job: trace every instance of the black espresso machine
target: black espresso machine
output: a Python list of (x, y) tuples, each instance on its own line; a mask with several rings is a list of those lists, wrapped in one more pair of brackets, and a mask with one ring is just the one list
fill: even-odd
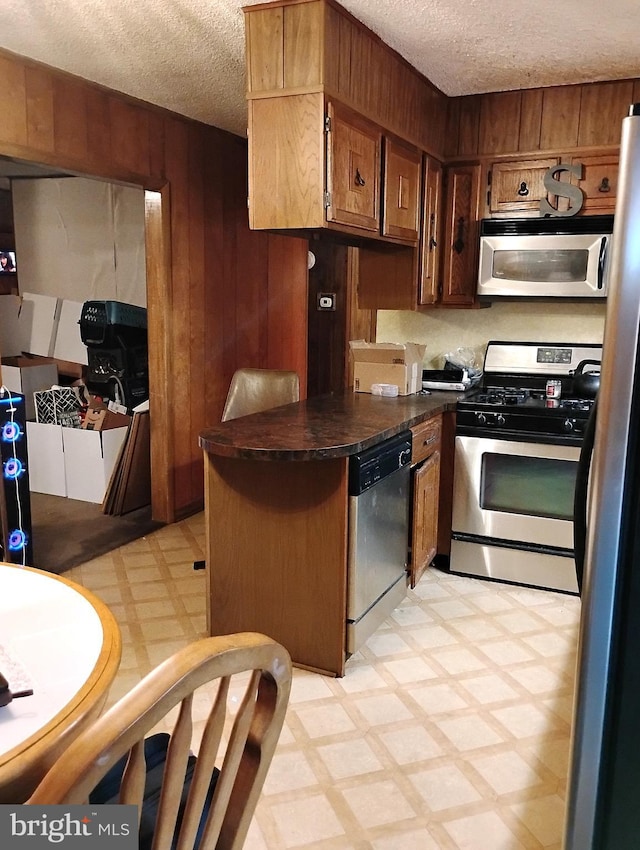
[(81, 312), (80, 323), (81, 339), (87, 347), (88, 363), (86, 383), (90, 391), (124, 406), (129, 410), (148, 399), (149, 395), (148, 382), (147, 313), (145, 308), (116, 301), (85, 301)]

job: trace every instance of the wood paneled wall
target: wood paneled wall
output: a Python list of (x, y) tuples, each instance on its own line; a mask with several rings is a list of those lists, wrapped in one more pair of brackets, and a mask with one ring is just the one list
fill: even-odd
[(576, 149), (616, 146), (620, 140), (620, 122), (627, 113), (630, 104), (640, 99), (640, 80), (619, 81), (502, 92), (453, 98), (449, 99), (447, 127), (447, 157), (452, 158), (472, 158), (504, 154), (533, 153), (552, 150), (569, 151)]
[(150, 391), (152, 432), (152, 482), (154, 519), (168, 523), (203, 507), (203, 456), (197, 438), (204, 426), (219, 421), (232, 372), (242, 366), (295, 369), (300, 375), (303, 398), (306, 393), (307, 240), (249, 231), (247, 216), (247, 151), (244, 139), (126, 97), (5, 52), (0, 52), (0, 83), (5, 99), (5, 117), (0, 124), (0, 154), (64, 169), (72, 173), (132, 184), (160, 193), (148, 199), (146, 207)]

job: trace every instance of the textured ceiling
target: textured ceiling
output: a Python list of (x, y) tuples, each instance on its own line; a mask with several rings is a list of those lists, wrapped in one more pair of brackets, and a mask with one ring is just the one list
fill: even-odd
[[(241, 135), (246, 131), (243, 6), (256, 3), (238, 0), (3, 0), (0, 47), (70, 72), (125, 93)], [(448, 95), (455, 95), (640, 76), (640, 0), (450, 0), (343, 0), (342, 5), (379, 35)]]

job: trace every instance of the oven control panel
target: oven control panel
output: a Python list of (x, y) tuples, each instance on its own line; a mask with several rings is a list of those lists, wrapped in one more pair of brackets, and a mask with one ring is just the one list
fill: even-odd
[(465, 409), (458, 404), (456, 423), (456, 433), (461, 434), (490, 435), (495, 439), (512, 439), (528, 441), (537, 438), (581, 442), (587, 420), (586, 416), (572, 416), (559, 410), (546, 410), (537, 413), (531, 410), (527, 411), (521, 407), (513, 411), (498, 411)]
[(565, 364), (570, 365), (572, 362), (572, 348), (544, 347), (539, 347), (537, 350), (536, 362), (546, 364)]
[(507, 418), (503, 413), (480, 412), (476, 412), (475, 417), (476, 423), (481, 426), (488, 426), (501, 427), (507, 425)]
[(484, 375), (507, 374), (516, 375), (558, 377), (572, 375), (580, 363), (585, 360), (601, 360), (602, 344), (581, 344), (530, 342), (521, 343), (513, 342), (490, 341), (486, 349), (483, 368)]

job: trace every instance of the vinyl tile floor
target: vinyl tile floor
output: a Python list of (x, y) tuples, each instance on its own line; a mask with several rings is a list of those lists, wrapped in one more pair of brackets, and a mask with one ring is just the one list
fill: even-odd
[[(366, 850), (560, 850), (564, 815), (580, 600), (567, 595), (454, 576), (431, 568), (404, 602), (348, 663), (346, 676), (339, 680), (296, 669), (285, 724), (245, 846), (246, 850)], [(205, 572), (193, 570), (193, 561), (204, 558), (204, 514), (197, 514), (66, 572), (65, 576), (87, 587), (108, 604), (122, 627), (123, 661), (110, 695), (110, 703), (131, 688), (142, 675), (181, 646), (205, 634)]]

